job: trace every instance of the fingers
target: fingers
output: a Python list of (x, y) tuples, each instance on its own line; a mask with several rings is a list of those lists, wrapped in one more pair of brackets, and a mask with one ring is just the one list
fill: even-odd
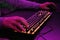
[(49, 10), (49, 8), (47, 7), (44, 8), (47, 10)]
[(12, 25), (15, 26), (17, 26), (15, 27), (21, 31), (25, 31), (24, 32), (26, 31), (24, 27), (18, 22), (14, 21), (12, 21)]
[(56, 6), (56, 4), (52, 2), (51, 3), (55, 8)]
[(48, 10), (50, 9), (48, 7), (45, 7), (41, 9)]
[(12, 24), (9, 24), (9, 27), (18, 32), (20, 32), (20, 30), (16, 28), (17, 27), (12, 25)]
[[(24, 27), (25, 25), (27, 29), (28, 28), (28, 24), (26, 20), (24, 18), (16, 16), (12, 17), (7, 17), (3, 20), (5, 20), (3, 24), (5, 25), (3, 26), (7, 26), (7, 27), (17, 31), (17, 32), (24, 31), (25, 31), (25, 29), (22, 25), (23, 23)], [(19, 22), (18, 23), (18, 21), (19, 21)]]
[(20, 24), (18, 24), (18, 26), (21, 30), (25, 32), (27, 30)]
[(56, 7), (56, 4), (52, 2), (45, 2), (44, 4), (48, 5), (52, 5)]
[(29, 25), (25, 19), (21, 17), (19, 17), (18, 21), (19, 21), (24, 25), (25, 25), (27, 29)]

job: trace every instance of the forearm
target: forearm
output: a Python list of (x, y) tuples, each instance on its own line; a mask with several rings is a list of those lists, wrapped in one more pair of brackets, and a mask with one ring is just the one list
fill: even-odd
[(36, 8), (36, 9), (40, 7), (40, 4), (35, 2), (28, 1), (24, 0), (6, 0), (6, 2), (14, 6), (21, 8)]

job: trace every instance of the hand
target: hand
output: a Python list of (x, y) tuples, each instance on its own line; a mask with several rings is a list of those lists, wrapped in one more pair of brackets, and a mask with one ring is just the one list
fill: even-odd
[(26, 27), (27, 28), (28, 28), (28, 24), (26, 20), (23, 18), (18, 16), (15, 16), (11, 17), (6, 17), (3, 19), (3, 23), (4, 27), (13, 29), (14, 30), (18, 32), (23, 31), (25, 31), (25, 28), (21, 25), (25, 25)]
[(43, 9), (47, 9), (48, 11), (49, 7), (47, 6), (54, 5), (52, 6), (56, 7), (55, 3), (51, 2), (46, 2), (42, 4), (40, 4), (40, 8)]

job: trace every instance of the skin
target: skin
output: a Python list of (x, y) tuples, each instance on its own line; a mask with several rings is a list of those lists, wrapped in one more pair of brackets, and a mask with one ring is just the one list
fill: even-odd
[(41, 4), (40, 3), (40, 8), (43, 9), (49, 10), (50, 8), (46, 6), (48, 6), (53, 5), (56, 9), (56, 4), (52, 2), (46, 2)]
[[(27, 27), (28, 28), (29, 24), (26, 19), (24, 19), (23, 17), (19, 17), (19, 16), (11, 16), (11, 17), (5, 17), (3, 18), (3, 23), (2, 23), (4, 25), (4, 27), (6, 27), (6, 28), (10, 28), (17, 31), (17, 32), (24, 31), (25, 32)], [(40, 4), (40, 8), (42, 8), (42, 9), (50, 9), (47, 7), (48, 5), (52, 5), (56, 7), (56, 5), (53, 2), (45, 2), (46, 3)], [(21, 26), (24, 25), (25, 26), (25, 28)], [(17, 27), (19, 27), (17, 28)], [(18, 28), (20, 28), (18, 29)], [(16, 25), (16, 26), (15, 26)]]
[[(23, 17), (19, 17), (19, 16), (6, 17), (3, 19), (3, 24), (6, 28), (12, 28), (13, 30), (16, 30), (17, 32), (20, 32), (22, 30), (22, 31), (25, 31), (25, 29), (22, 27), (22, 25), (26, 26), (27, 29), (29, 25), (27, 22)], [(15, 26), (15, 25), (17, 25)], [(18, 26), (16, 27), (16, 26)], [(17, 27), (19, 27), (17, 28)], [(18, 28), (20, 28), (18, 29)]]

